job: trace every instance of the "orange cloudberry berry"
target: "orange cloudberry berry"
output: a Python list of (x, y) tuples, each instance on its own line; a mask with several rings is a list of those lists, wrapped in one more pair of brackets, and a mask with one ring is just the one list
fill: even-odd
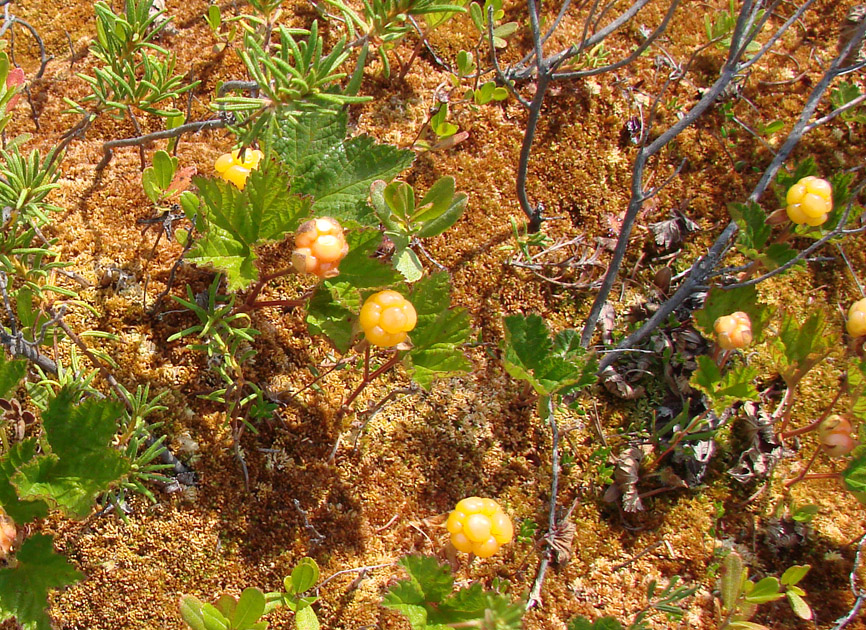
[(338, 275), (338, 265), (348, 252), (349, 248), (344, 235), (343, 228), (336, 220), (328, 217), (324, 217), (310, 220), (301, 225), (295, 235), (295, 249), (292, 255), (293, 266), (300, 272), (312, 274), (322, 278), (328, 278)]
[(375, 346), (384, 347), (393, 347), (406, 340), (408, 332), (414, 329), (417, 322), (417, 314), (412, 304), (398, 292), (391, 290), (386, 290), (374, 294), (367, 298), (360, 312), (360, 325), (368, 341)]
[(748, 315), (743, 312), (736, 312), (729, 315), (719, 317), (714, 324), (714, 328), (718, 345), (724, 350), (740, 349), (751, 343), (752, 339), (751, 321)]

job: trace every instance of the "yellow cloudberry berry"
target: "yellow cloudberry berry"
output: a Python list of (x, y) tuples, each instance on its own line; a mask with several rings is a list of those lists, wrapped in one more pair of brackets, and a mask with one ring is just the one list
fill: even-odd
[(471, 552), (482, 558), (487, 558), (497, 553), (500, 547), (512, 540), (514, 531), (510, 519), (497, 502), (489, 498), (469, 497), (459, 502), (446, 521), (446, 529), (450, 532), (452, 545), (459, 551), (467, 553)]
[(729, 315), (719, 317), (714, 324), (714, 329), (718, 345), (724, 350), (740, 349), (750, 344), (752, 340), (751, 322), (748, 314), (741, 312), (736, 312)]
[(866, 297), (852, 304), (849, 310), (846, 324), (846, 328), (849, 334), (854, 338), (866, 335)]
[(825, 222), (833, 206), (831, 185), (826, 180), (811, 176), (803, 178), (789, 188), (786, 194), (786, 211), (790, 220), (796, 224), (806, 224), (812, 226), (818, 226)]
[(392, 290), (386, 290), (371, 295), (365, 302), (361, 309), (359, 318), (361, 327), (367, 340), (373, 345), (381, 347), (392, 347), (407, 340), (407, 333), (414, 329), (417, 322), (417, 315), (413, 305), (399, 293)]
[(326, 217), (309, 220), (301, 225), (295, 235), (295, 248), (292, 255), (292, 262), (295, 269), (302, 273), (314, 274), (320, 278), (328, 278), (338, 275), (338, 265), (348, 252), (348, 246), (341, 225), (334, 219)]
[(226, 181), (231, 183), (241, 190), (245, 187), (245, 183), (250, 171), (258, 167), (260, 162), (263, 157), (263, 153), (259, 150), (246, 148), (242, 158), (239, 150), (235, 150), (230, 153), (221, 155), (215, 162), (215, 169), (220, 177)]

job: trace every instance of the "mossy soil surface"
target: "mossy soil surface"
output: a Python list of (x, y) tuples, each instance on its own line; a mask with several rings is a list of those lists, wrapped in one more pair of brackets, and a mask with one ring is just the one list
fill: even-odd
[[(477, 108), (453, 102), (452, 119), (469, 138), (450, 149), (419, 154), (406, 177), (419, 190), (450, 174), (471, 200), (456, 227), (428, 243), (427, 250), (452, 275), (454, 304), (468, 308), (479, 343), (467, 351), (474, 372), (436, 383), (431, 392), (400, 394), (376, 414), (357, 439), (354, 415), (338, 426), (337, 410), (361, 376), (356, 369), (341, 370), (295, 396), (336, 358), (323, 339), (308, 336), (301, 311), (256, 311), (252, 324), (261, 331), (248, 375), (282, 402), (274, 418), (241, 437), (248, 489), (219, 406), (197, 398), (217, 385), (202, 357), (167, 338), (193, 321), (168, 302), (159, 317), (148, 316), (182, 247), (137, 223), (155, 214), (141, 187), (137, 149), (120, 149), (103, 172), (94, 171), (106, 140), (136, 135), (131, 123), (102, 119), (68, 147), (53, 202), (63, 209), (50, 227), (59, 249), (88, 286), (76, 288), (97, 314), (78, 309), (69, 319), (75, 330), (106, 330), (119, 338), (102, 346), (118, 363), (117, 380), (169, 392), (161, 419), (171, 449), (195, 471), (199, 483), (183, 492), (165, 494), (155, 487), (157, 502), (134, 498), (126, 521), (111, 513), (76, 522), (57, 518), (38, 524), (86, 577), (54, 597), (50, 611), (58, 627), (97, 630), (182, 628), (177, 599), (184, 593), (210, 599), (251, 586), (273, 591), (301, 557), (313, 556), (326, 576), (356, 566), (389, 565), (332, 579), (321, 591), (317, 611), (325, 629), (406, 628), (404, 618), (379, 606), (385, 587), (403, 575), (393, 563), (406, 553), (445, 555), (446, 532), (437, 518), (468, 494), (496, 497), (517, 522), (536, 521), (542, 536), (549, 497), (551, 436), (518, 383), (506, 375), (497, 357), (504, 313), (538, 312), (555, 328), (580, 327), (595, 291), (585, 287), (603, 272), (610, 255), (602, 239), (614, 237), (628, 199), (634, 146), (624, 131), (627, 121), (645, 112), (669, 74), (664, 56), (682, 63), (706, 40), (703, 20), (729, 3), (690, 1), (678, 11), (661, 44), (626, 68), (583, 81), (555, 84), (547, 98), (530, 165), (529, 198), (546, 207), (545, 233), (555, 242), (580, 237), (588, 255), (601, 245), (598, 261), (552, 283), (508, 263), (518, 255), (509, 220), (523, 221), (513, 185), (527, 113), (514, 99)], [(798, 485), (795, 500), (820, 507), (806, 540), (788, 549), (768, 545), (769, 517), (781, 483), (749, 502), (756, 485), (740, 486), (724, 472), (737, 460), (733, 446), (721, 449), (702, 487), (666, 493), (646, 501), (646, 512), (626, 515), (603, 500), (593, 453), (606, 439), (616, 452), (660, 400), (622, 402), (600, 388), (584, 398), (586, 415), (560, 416), (571, 461), (561, 481), (559, 504), (574, 507), (573, 558), (547, 575), (540, 606), (524, 617), (527, 629), (561, 629), (577, 614), (631, 619), (645, 604), (646, 582), (676, 575), (701, 587), (680, 623), (655, 616), (652, 627), (715, 628), (713, 567), (720, 547), (736, 545), (756, 574), (778, 575), (793, 563), (814, 566), (803, 585), (815, 612), (815, 624), (795, 620), (784, 602), (766, 605), (755, 619), (773, 628), (827, 628), (854, 603), (847, 582), (863, 523), (863, 509), (832, 481)], [(779, 50), (753, 72), (732, 112), (754, 129), (781, 119), (785, 131), (757, 140), (718, 110), (708, 113), (649, 165), (648, 176), (660, 184), (685, 159), (681, 174), (645, 207), (614, 299), (620, 327), (628, 306), (652, 296), (652, 277), (665, 264), (683, 271), (728, 220), (724, 204), (745, 198), (803, 106), (804, 96), (834, 54), (845, 3), (821, 2), (784, 37)], [(21, 106), (6, 134), (32, 133), (32, 145), (48, 150), (75, 124), (61, 97), (82, 98), (87, 86), (75, 73), (90, 71), (95, 61), (86, 48), (95, 31), (91, 4), (69, 0), (13, 4), (10, 9), (38, 30), (53, 58), (43, 78), (30, 85), (35, 119)], [(449, 74), (424, 51), (403, 80), (381, 78), (377, 63), (369, 67), (362, 90), (374, 100), (349, 110), (357, 132), (403, 147), (411, 144), (437, 97), (449, 91)], [(191, 100), (192, 119), (204, 119), (218, 80), (246, 79), (233, 48), (219, 53), (203, 19), (207, 3), (166, 1), (175, 29), (159, 42), (177, 54), (179, 70), (202, 82)], [(765, 301), (801, 315), (811, 308), (825, 309), (834, 333), (841, 333), (840, 310), (860, 295), (838, 251), (827, 250), (828, 258), (759, 289)], [(531, 588), (541, 555), (540, 546), (516, 541), (490, 561), (455, 559), (458, 582), (506, 580), (515, 596)], [(864, 129), (836, 122), (806, 137), (795, 157), (814, 156), (823, 175), (862, 165)], [(659, 128), (669, 124), (716, 78), (724, 53), (712, 46), (696, 57), (692, 72), (670, 92), (657, 112)], [(649, 223), (665, 219), (678, 206), (700, 227), (676, 259), (641, 258)], [(233, 145), (227, 132), (185, 136), (177, 153), (181, 163), (209, 176), (215, 158)], [(804, 386), (797, 422), (805, 424), (832, 396), (841, 363), (831, 361)], [(431, 46), (443, 60), (475, 47), (476, 35), (468, 18), (458, 17), (430, 37)], [(655, 26), (666, 3), (654, 2), (606, 45), (614, 60), (638, 43), (637, 25)], [(500, 56), (505, 65), (530, 50), (523, 4), (510, 3), (506, 16), (522, 25)], [(361, 409), (410, 383), (399, 369), (371, 386), (356, 405)], [(25, 32), (15, 29), (15, 59), (33, 77), (39, 54)], [(207, 287), (212, 272), (182, 265), (171, 292)], [(584, 21), (570, 16), (545, 47), (553, 52), (579, 36)], [(287, 2), (285, 22), (306, 27), (316, 15), (311, 4)], [(866, 276), (866, 249), (861, 237), (844, 245), (850, 264)], [(264, 298), (295, 297), (305, 283), (291, 278), (268, 287)], [(264, 268), (283, 267), (290, 246), (270, 248), (261, 259)], [(803, 467), (806, 454), (782, 460), (775, 477), (787, 479)], [(291, 627), (290, 612), (272, 613), (271, 628)], [(327, 458), (342, 429), (344, 440), (333, 463)], [(411, 38), (395, 50), (405, 60), (415, 43)], [(221, 3), (226, 16), (247, 8)], [(759, 348), (748, 360), (769, 364)], [(157, 122), (141, 119), (145, 130), (158, 130)], [(558, 5), (544, 9), (549, 21)]]

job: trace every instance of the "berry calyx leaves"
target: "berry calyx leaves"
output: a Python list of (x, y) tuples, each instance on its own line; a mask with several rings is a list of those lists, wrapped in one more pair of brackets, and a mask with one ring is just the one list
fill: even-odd
[(459, 502), (446, 520), (446, 529), (450, 532), (452, 545), (459, 551), (466, 553), (472, 553), (481, 558), (490, 557), (498, 552), (501, 546), (510, 542), (514, 532), (511, 520), (498, 503), (490, 498), (468, 497)]
[(788, 189), (786, 196), (786, 211), (789, 218), (792, 222), (799, 225), (806, 224), (810, 226), (818, 226), (826, 222), (833, 205), (832, 187), (828, 181), (814, 176), (808, 176), (801, 179)]
[(295, 235), (295, 249), (292, 255), (292, 264), (299, 272), (313, 274), (320, 278), (332, 278), (339, 274), (338, 267), (339, 263), (348, 253), (349, 247), (344, 235), (342, 227), (336, 220), (328, 217), (324, 217), (310, 220), (301, 225)]
[(412, 304), (398, 292), (391, 290), (386, 290), (375, 293), (368, 297), (361, 309), (359, 319), (361, 328), (368, 342), (379, 347), (393, 347), (407, 340), (408, 333), (414, 329), (417, 322), (417, 314)]
[(866, 297), (852, 304), (849, 310), (846, 325), (846, 330), (851, 336), (856, 338), (866, 335)]

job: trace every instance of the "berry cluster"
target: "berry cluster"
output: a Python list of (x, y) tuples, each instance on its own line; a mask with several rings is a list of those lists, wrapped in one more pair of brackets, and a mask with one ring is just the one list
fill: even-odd
[(743, 312), (735, 312), (730, 315), (719, 317), (714, 324), (714, 329), (719, 347), (726, 351), (743, 348), (751, 343), (753, 337), (751, 327), (751, 322), (749, 316)]
[(819, 436), (819, 440), (821, 447), (829, 457), (841, 457), (849, 454), (859, 443), (852, 435), (852, 424), (846, 417), (838, 415), (834, 415), (825, 419), (820, 425), (818, 430)]
[(469, 497), (460, 501), (446, 521), (446, 527), (451, 535), (451, 542), (457, 550), (466, 553), (471, 552), (483, 559), (495, 555), (501, 546), (511, 541), (513, 536), (513, 526), (510, 519), (497, 502), (489, 498)]
[(221, 155), (215, 162), (215, 169), (220, 177), (226, 181), (235, 185), (238, 189), (243, 190), (250, 171), (257, 168), (264, 154), (259, 150), (246, 149), (242, 160), (240, 156), (240, 150), (235, 150), (230, 153)]
[(315, 275), (322, 279), (336, 276), (339, 272), (337, 268), (340, 262), (346, 255), (349, 249), (341, 226), (336, 220), (326, 217), (309, 220), (301, 225), (295, 235), (295, 249), (292, 255), (293, 266), (301, 273), (307, 273)]
[(852, 304), (849, 310), (846, 324), (846, 328), (849, 334), (853, 337), (860, 337), (866, 335), (866, 297)]
[(797, 224), (806, 224), (812, 226), (818, 226), (825, 222), (833, 206), (831, 185), (825, 180), (812, 176), (808, 176), (801, 179), (788, 190), (786, 197), (787, 206), (786, 211), (791, 221)]
[(360, 311), (360, 325), (368, 341), (373, 345), (381, 347), (393, 347), (405, 341), (409, 331), (413, 330), (417, 322), (417, 315), (413, 305), (398, 292), (391, 290), (386, 290), (371, 295), (365, 302)]

